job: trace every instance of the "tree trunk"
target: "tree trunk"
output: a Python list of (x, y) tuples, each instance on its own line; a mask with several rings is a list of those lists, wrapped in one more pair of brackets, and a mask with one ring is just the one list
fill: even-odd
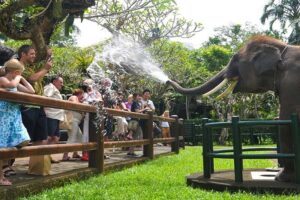
[[(19, 40), (31, 40), (33, 44), (37, 50), (37, 62), (45, 58), (47, 46), (50, 42), (51, 35), (59, 23), (63, 21), (67, 15), (78, 15), (84, 12), (84, 10), (91, 6), (95, 5), (95, 0), (64, 0), (60, 1), (46, 0), (15, 0), (5, 5), (1, 0), (0, 3), (0, 23), (0, 32), (6, 36), (12, 39)], [(24, 9), (25, 10), (29, 8), (34, 10), (34, 7), (43, 7), (43, 10), (33, 14), (28, 17), (29, 13), (25, 13)], [(54, 12), (61, 6), (53, 6), (56, 2), (61, 3), (62, 12)], [(24, 13), (24, 17), (20, 17), (20, 13)], [(60, 13), (60, 16), (57, 16), (57, 13)]]

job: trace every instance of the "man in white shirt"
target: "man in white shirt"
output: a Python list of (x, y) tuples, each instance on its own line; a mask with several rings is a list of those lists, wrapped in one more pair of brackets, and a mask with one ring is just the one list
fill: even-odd
[[(151, 95), (151, 93), (149, 89), (145, 89), (142, 94), (142, 99), (140, 101), (141, 105), (141, 109), (145, 111), (142, 112), (152, 111), (154, 114), (155, 110), (155, 107), (153, 103), (150, 99)], [(146, 131), (146, 120), (142, 119), (140, 121), (140, 125), (144, 134)]]
[[(52, 108), (45, 107), (44, 109), (47, 117), (48, 137), (48, 142), (49, 144), (53, 144), (58, 143), (59, 139), (59, 123), (64, 120), (64, 110), (60, 109)], [(62, 100), (63, 99), (61, 94), (60, 91), (62, 89), (63, 85), (63, 78), (60, 76), (56, 76), (52, 78), (50, 83), (44, 87), (44, 96), (48, 97)]]
[(142, 109), (148, 108), (150, 110), (154, 112), (155, 112), (155, 107), (153, 101), (150, 100), (151, 94), (150, 90), (149, 89), (145, 89), (143, 92), (142, 100), (141, 101), (142, 105)]

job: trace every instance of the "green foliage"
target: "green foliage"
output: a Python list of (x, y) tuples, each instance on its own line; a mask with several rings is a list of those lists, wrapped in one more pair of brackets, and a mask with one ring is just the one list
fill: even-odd
[(69, 36), (70, 30), (70, 29), (73, 25), (74, 21), (74, 15), (69, 15), (65, 21), (65, 36)]
[(4, 0), (3, 4), (1, 1), (0, 8), (1, 9), (5, 8), (11, 4), (14, 0)]
[(53, 50), (54, 59), (53, 60), (53, 67), (50, 71), (48, 76), (51, 77), (51, 76), (59, 74), (63, 76), (64, 80), (64, 88), (62, 93), (71, 93), (73, 89), (78, 88), (79, 85), (87, 75), (86, 73), (86, 69), (92, 61), (94, 56), (94, 52), (89, 49), (70, 48), (72, 47), (64, 48), (54, 47)]
[(210, 71), (217, 71), (221, 70), (223, 66), (227, 65), (232, 55), (231, 49), (216, 45), (212, 45), (205, 48), (201, 48), (193, 51), (191, 56), (193, 64), (198, 67), (204, 67)]
[(217, 45), (224, 46), (229, 49), (232, 49), (233, 52), (236, 52), (251, 36), (259, 34), (264, 34), (264, 32), (259, 30), (254, 26), (250, 24), (246, 23), (245, 25), (237, 24), (235, 24), (227, 26), (223, 26), (215, 28), (215, 35), (211, 37), (209, 37), (209, 39), (205, 44), (204, 42), (204, 46)]
[(74, 25), (69, 26), (68, 29), (68, 34), (66, 34), (66, 29), (65, 31), (66, 25), (64, 24), (60, 24), (55, 30), (51, 37), (50, 47), (51, 46), (66, 47), (70, 46), (71, 47), (75, 45), (76, 41), (74, 35), (79, 33), (79, 28)]
[(5, 41), (4, 44), (4, 45), (9, 47), (17, 51), (17, 49), (21, 46), (25, 44), (31, 44), (31, 41), (27, 40), (21, 40), (23, 41), (19, 40), (18, 41), (16, 40), (9, 39)]
[(245, 119), (252, 118), (269, 119), (273, 119), (279, 116), (279, 104), (278, 100), (275, 95), (271, 92), (266, 92), (268, 93), (260, 94), (238, 94), (234, 95), (236, 103), (233, 104), (233, 112), (235, 115), (239, 115), (241, 118)]
[[(199, 189), (195, 189), (186, 185), (186, 176), (192, 173), (203, 171), (202, 160), (202, 147), (188, 147), (177, 155), (158, 158), (158, 159), (117, 172), (113, 172), (106, 175), (100, 175), (89, 179), (85, 181), (77, 182), (58, 188), (46, 191), (40, 194), (23, 199), (33, 200), (70, 199), (93, 200), (107, 199), (112, 200), (121, 200), (134, 199), (145, 200), (154, 199), (159, 200), (172, 199), (189, 199), (194, 200), (198, 199), (209, 200), (238, 200), (242, 199), (251, 200), (262, 199), (260, 200), (281, 199), (297, 199), (300, 195), (284, 195), (262, 194), (258, 194), (243, 192), (231, 193), (227, 191), (222, 192)], [(249, 159), (244, 161), (244, 168), (259, 168), (274, 167), (273, 160), (263, 159), (257, 160)], [(233, 161), (230, 159), (215, 159), (214, 165), (216, 170), (233, 169)], [(224, 147), (215, 147), (219, 149)]]
[(44, 7), (33, 5), (34, 6), (29, 6), (24, 8), (19, 11), (17, 15), (13, 15), (13, 21), (18, 29), (20, 29), (27, 26), (28, 21), (30, 18), (34, 18), (35, 15), (37, 15), (45, 9)]
[(63, 0), (54, 0), (53, 3), (53, 12), (52, 10), (53, 14), (53, 17), (57, 19), (61, 18), (62, 17), (63, 7), (62, 9), (62, 4)]

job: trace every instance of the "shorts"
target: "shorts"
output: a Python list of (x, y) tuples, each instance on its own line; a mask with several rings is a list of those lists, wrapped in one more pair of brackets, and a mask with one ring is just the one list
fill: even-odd
[(22, 119), (23, 123), (27, 130), (30, 136), (32, 142), (46, 140), (48, 135), (47, 130), (47, 120), (46, 115), (43, 108), (36, 108), (26, 107), (22, 107), (21, 109)]
[(48, 118), (47, 119), (47, 124), (48, 132), (48, 136), (53, 136), (51, 137), (55, 136), (59, 137), (60, 135), (59, 129), (59, 125), (60, 121), (56, 119)]

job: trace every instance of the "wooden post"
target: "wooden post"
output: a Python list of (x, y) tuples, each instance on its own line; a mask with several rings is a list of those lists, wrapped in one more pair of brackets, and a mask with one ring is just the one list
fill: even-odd
[(171, 151), (176, 153), (177, 155), (179, 152), (179, 135), (180, 127), (179, 120), (177, 115), (172, 115), (171, 118), (175, 118), (176, 122), (173, 124), (172, 124), (171, 128), (172, 132), (171, 130), (172, 137), (175, 137), (175, 140), (172, 144), (171, 142)]
[(96, 118), (96, 113), (89, 113), (90, 117), (89, 118), (89, 141), (92, 142), (97, 142), (98, 146), (96, 150), (92, 151), (89, 151), (89, 167), (94, 168), (96, 168), (98, 173), (100, 173), (104, 172), (104, 140), (103, 136), (102, 131), (104, 127), (104, 121), (100, 126), (100, 130), (97, 131)]
[(154, 157), (153, 139), (153, 113), (154, 112), (150, 111), (146, 113), (149, 115), (149, 119), (145, 120), (145, 123), (143, 123), (143, 128), (142, 126), (143, 134), (143, 139), (147, 139), (149, 140), (149, 144), (148, 145), (144, 145), (143, 152), (143, 153), (145, 157), (150, 157), (148, 158), (153, 159)]
[(243, 173), (242, 175), (243, 167), (243, 163), (241, 158), (242, 150), (241, 139), (239, 127), (238, 123), (239, 121), (239, 117), (235, 116), (233, 117), (232, 118), (232, 124), (233, 142), (234, 160), (234, 166), (235, 178), (235, 182), (243, 182)]

